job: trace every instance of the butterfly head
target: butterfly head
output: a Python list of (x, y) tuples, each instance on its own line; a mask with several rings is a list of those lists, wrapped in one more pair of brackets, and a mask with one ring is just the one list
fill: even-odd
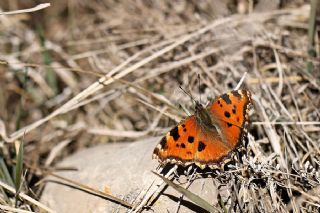
[(195, 114), (198, 121), (201, 125), (212, 129), (213, 125), (210, 114), (208, 111), (200, 102), (196, 101), (195, 102)]

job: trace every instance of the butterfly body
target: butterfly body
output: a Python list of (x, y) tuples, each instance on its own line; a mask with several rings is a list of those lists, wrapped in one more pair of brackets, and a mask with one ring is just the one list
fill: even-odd
[(208, 128), (208, 129), (215, 128), (215, 126), (213, 124), (212, 119), (209, 112), (206, 108), (203, 107), (203, 105), (197, 102), (196, 101), (195, 114), (197, 121), (201, 127), (202, 126)]
[(185, 166), (194, 163), (202, 169), (207, 166), (211, 168), (218, 168), (225, 163), (229, 161), (235, 152), (234, 151), (241, 146), (247, 132), (248, 120), (248, 110), (251, 103), (251, 95), (249, 91), (245, 90), (235, 90), (220, 96), (215, 99), (206, 107), (202, 106), (200, 103), (196, 103), (195, 110), (195, 114), (188, 117), (182, 121), (164, 136), (154, 150), (153, 154), (153, 158), (157, 158), (162, 164), (169, 163), (173, 163)]

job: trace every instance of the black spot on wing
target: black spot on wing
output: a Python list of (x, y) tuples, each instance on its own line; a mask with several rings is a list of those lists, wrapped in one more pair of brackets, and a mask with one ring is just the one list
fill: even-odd
[(179, 133), (178, 126), (177, 126), (170, 131), (170, 137), (171, 135), (176, 142), (180, 137)]
[(231, 92), (234, 96), (239, 98), (240, 99), (241, 98), (241, 94), (238, 94), (240, 93), (236, 90), (237, 91), (233, 91)]
[(227, 121), (227, 126), (230, 127), (232, 126), (232, 124), (228, 122)]
[(160, 142), (161, 148), (164, 149), (166, 147), (168, 146), (166, 146), (167, 142), (166, 137), (163, 137)]
[(224, 94), (220, 97), (228, 104), (231, 104), (232, 103), (230, 99), (228, 94)]
[(181, 143), (180, 147), (181, 145), (181, 148), (186, 148), (185, 144), (183, 143)]
[(230, 113), (227, 111), (224, 112), (225, 117), (230, 118), (231, 114), (230, 116)]
[(188, 142), (191, 143), (195, 142), (194, 141), (194, 137), (193, 136), (189, 136), (188, 138)]
[(200, 152), (204, 150), (206, 146), (202, 141), (199, 141), (198, 148), (199, 153)]
[(159, 155), (160, 150), (156, 148), (156, 150), (155, 148), (153, 154), (158, 155)]

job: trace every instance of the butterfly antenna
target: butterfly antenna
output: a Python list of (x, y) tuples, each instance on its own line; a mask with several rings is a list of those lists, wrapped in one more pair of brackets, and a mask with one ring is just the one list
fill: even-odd
[(199, 97), (199, 101), (201, 104), (201, 95), (200, 86), (201, 86), (200, 82), (201, 78), (200, 79), (200, 74), (198, 74), (198, 85)]
[(179, 85), (179, 88), (187, 95), (191, 98), (191, 100), (195, 102), (196, 104), (196, 102), (191, 93), (188, 92), (181, 87), (181, 85)]

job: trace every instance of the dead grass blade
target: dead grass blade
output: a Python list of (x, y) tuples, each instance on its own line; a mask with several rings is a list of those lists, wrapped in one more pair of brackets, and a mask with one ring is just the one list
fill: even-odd
[[(164, 186), (165, 185), (163, 180), (161, 180), (161, 182), (154, 180), (151, 185), (147, 187), (147, 190), (145, 190), (145, 194), (141, 194), (143, 197), (142, 201), (133, 207), (129, 213), (136, 213), (142, 210), (151, 199), (152, 197), (156, 198), (159, 193), (160, 193)], [(172, 167), (174, 168), (169, 169), (171, 170), (165, 174), (165, 176), (166, 178), (173, 174), (176, 170), (178, 166), (176, 165)], [(160, 167), (159, 171), (163, 170)], [(139, 198), (135, 199), (138, 200), (138, 199)]]
[[(38, 201), (34, 199), (22, 192), (20, 192), (19, 195), (19, 197), (35, 205), (36, 206), (37, 206), (47, 212), (52, 213), (56, 213), (55, 211), (44, 205)], [(14, 188), (5, 183), (1, 181), (0, 182), (0, 186), (12, 193), (15, 194), (16, 194), (16, 192)]]
[(7, 206), (0, 204), (0, 211), (2, 208), (2, 210), (10, 212), (23, 213), (34, 213), (36, 212), (24, 210), (16, 208), (15, 208), (8, 206)]
[(19, 10), (7, 12), (0, 12), (0, 15), (11, 15), (25, 13), (35, 12), (36, 11), (41, 10), (50, 6), (52, 4), (48, 3), (43, 3), (41, 4), (40, 4), (32, 8)]
[(202, 208), (210, 212), (218, 212), (219, 210), (197, 195), (182, 187), (176, 184), (164, 177), (152, 171), (152, 173), (159, 177), (166, 183), (185, 196), (193, 202)]
[[(47, 173), (50, 175), (66, 182), (66, 183), (75, 188), (89, 193), (100, 197), (104, 198), (128, 208), (132, 208), (133, 206), (129, 203), (116, 197), (98, 190), (94, 189), (83, 184), (79, 183), (75, 181), (61, 176), (53, 173)], [(62, 183), (65, 184), (64, 182)]]

